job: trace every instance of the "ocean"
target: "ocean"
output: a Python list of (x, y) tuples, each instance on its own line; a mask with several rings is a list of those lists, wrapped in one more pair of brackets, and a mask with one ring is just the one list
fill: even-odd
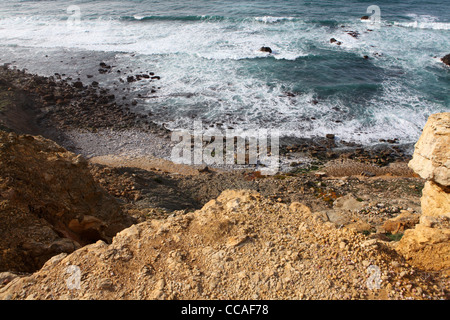
[[(424, 1), (356, 1), (257, 0), (233, 1), (184, 0), (180, 1), (101, 1), (97, 0), (47, 1), (9, 0), (0, 3), (0, 63), (8, 63), (48, 77), (56, 73), (79, 78), (87, 83), (94, 80), (105, 86), (117, 85), (119, 77), (126, 78), (125, 73), (153, 72), (161, 77), (155, 94), (152, 83), (141, 81), (133, 83), (126, 93), (137, 99), (136, 111), (151, 114), (152, 120), (170, 129), (190, 128), (195, 120), (201, 120), (204, 125), (247, 130), (262, 128), (279, 130), (282, 136), (313, 137), (333, 133), (337, 139), (371, 145), (396, 137), (400, 143), (409, 144), (417, 140), (429, 114), (450, 111), (450, 69), (439, 60), (450, 51), (450, 2), (446, 0)], [(123, 71), (103, 74), (97, 72), (99, 62), (104, 62)], [(259, 51), (262, 46), (271, 47), (272, 53)], [(370, 20), (360, 20), (367, 15)], [(93, 79), (85, 78), (92, 73)]]

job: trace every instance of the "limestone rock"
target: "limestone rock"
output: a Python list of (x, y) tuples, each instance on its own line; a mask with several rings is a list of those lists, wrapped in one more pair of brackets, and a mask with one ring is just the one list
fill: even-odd
[(421, 200), (422, 214), (419, 222), (414, 229), (406, 230), (397, 247), (397, 251), (414, 265), (426, 270), (441, 271), (447, 272), (450, 267), (450, 163), (450, 113), (441, 113), (430, 116), (421, 136), (416, 144), (414, 154), (409, 166), (423, 178), (428, 180), (423, 187)]
[[(54, 300), (70, 294), (77, 299), (234, 299), (252, 299), (256, 295), (266, 299), (296, 297), (298, 288), (307, 289), (310, 295), (321, 299), (340, 298), (342, 287), (354, 287), (355, 276), (346, 276), (353, 271), (361, 276), (357, 286), (361, 284), (360, 295), (366, 290), (364, 284), (367, 265), (376, 248), (365, 248), (362, 244), (366, 239), (362, 234), (343, 228), (337, 229), (330, 223), (325, 223), (305, 205), (295, 202), (288, 205), (265, 198), (255, 191), (243, 190), (238, 191), (226, 190), (216, 199), (205, 204), (201, 210), (161, 220), (146, 221), (125, 229), (116, 235), (109, 245), (101, 241), (85, 246), (66, 256), (62, 255), (51, 260), (46, 267), (27, 277), (0, 289), (0, 299), (24, 299), (30, 296), (36, 299), (46, 299), (48, 292), (44, 289), (51, 286)], [(81, 273), (80, 290), (69, 291), (66, 284), (70, 276), (66, 271), (69, 265), (78, 266)], [(348, 259), (337, 259), (352, 254), (353, 265), (348, 265)], [(334, 279), (333, 287), (325, 279)], [(317, 267), (323, 269), (319, 274)]]
[(351, 218), (344, 212), (335, 210), (328, 210), (330, 211), (326, 211), (327, 220), (333, 223), (338, 226), (346, 225), (349, 223), (350, 223)]
[(408, 260), (418, 267), (425, 270), (430, 271), (448, 270), (450, 267), (450, 230), (448, 227), (448, 221), (431, 227), (421, 223), (416, 225), (415, 229), (406, 230), (396, 249), (399, 252)]
[(418, 222), (419, 224), (419, 215), (410, 213), (409, 212), (405, 212), (392, 219), (387, 220), (383, 225), (384, 232), (388, 232), (394, 234), (399, 233), (403, 233), (405, 230), (413, 228)]
[(426, 216), (435, 216), (435, 217), (447, 214), (450, 214), (450, 187), (442, 187), (432, 181), (427, 181), (424, 186), (422, 193), (421, 204), (422, 210), (422, 214)]
[(364, 203), (360, 201), (357, 200), (353, 195), (349, 194), (347, 195), (339, 198), (334, 201), (333, 207), (336, 208), (343, 210), (353, 211), (361, 209), (364, 205)]
[(409, 163), (409, 167), (412, 169), (424, 179), (428, 180), (432, 180), (443, 186), (450, 186), (450, 112), (446, 112), (444, 113), (434, 114), (430, 116), (424, 128), (421, 136), (415, 146), (415, 150), (412, 159)]

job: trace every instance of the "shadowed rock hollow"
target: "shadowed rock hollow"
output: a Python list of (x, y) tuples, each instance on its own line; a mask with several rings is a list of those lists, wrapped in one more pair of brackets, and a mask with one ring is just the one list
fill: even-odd
[(100, 240), (110, 242), (112, 237), (119, 231), (131, 225), (133, 221), (123, 213), (117, 202), (94, 182), (84, 158), (67, 151), (53, 142), (38, 136), (20, 135), (0, 131), (0, 228), (2, 236), (0, 240), (0, 271), (16, 271), (29, 272), (37, 270), (51, 257), (62, 252), (70, 253), (81, 246)]

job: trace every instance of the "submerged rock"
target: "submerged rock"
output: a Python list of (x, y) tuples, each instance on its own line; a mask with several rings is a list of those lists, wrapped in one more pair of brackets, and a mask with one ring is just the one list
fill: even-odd
[(448, 54), (442, 58), (441, 59), (442, 62), (447, 65), (450, 66), (450, 54)]
[(336, 38), (331, 38), (330, 41), (330, 43), (336, 43), (334, 44), (341, 45), (342, 43), (342, 42), (335, 39)]

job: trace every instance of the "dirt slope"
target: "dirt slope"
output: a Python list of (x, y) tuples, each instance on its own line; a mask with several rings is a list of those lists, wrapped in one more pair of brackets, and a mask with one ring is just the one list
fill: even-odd
[[(84, 247), (69, 255), (63, 253), (53, 258), (39, 271), (28, 277), (16, 278), (0, 290), (0, 298), (5, 299), (243, 299), (384, 299), (421, 298), (429, 299), (444, 298), (448, 285), (440, 279), (421, 272), (409, 266), (384, 242), (366, 237), (347, 228), (336, 228), (332, 223), (324, 222), (301, 203), (286, 204), (274, 202), (253, 191), (232, 191), (228, 190), (209, 202), (200, 210), (159, 220), (146, 221), (124, 230), (115, 236), (110, 246), (102, 241)], [(73, 270), (80, 270), (78, 283)]]

